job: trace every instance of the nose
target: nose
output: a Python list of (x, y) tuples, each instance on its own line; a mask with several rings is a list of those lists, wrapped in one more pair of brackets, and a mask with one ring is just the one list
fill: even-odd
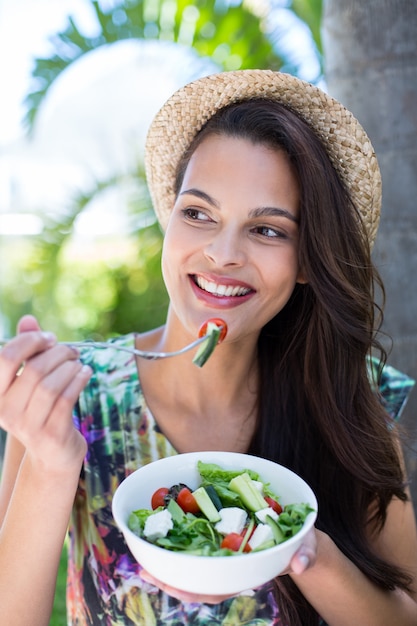
[(243, 239), (237, 228), (231, 225), (216, 232), (208, 242), (204, 245), (204, 253), (206, 257), (214, 265), (218, 267), (235, 266), (242, 266), (246, 260), (246, 252)]

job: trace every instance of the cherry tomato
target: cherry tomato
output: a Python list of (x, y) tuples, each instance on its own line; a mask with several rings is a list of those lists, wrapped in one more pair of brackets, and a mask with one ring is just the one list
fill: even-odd
[(164, 497), (168, 494), (169, 490), (169, 489), (165, 487), (160, 487), (162, 488), (157, 489), (152, 496), (151, 501), (151, 506), (153, 510), (154, 510), (160, 506), (165, 506), (165, 502)]
[(265, 499), (265, 500), (272, 509), (279, 515), (282, 511), (283, 510), (280, 504), (274, 499), (270, 497), (267, 496), (263, 498)]
[(200, 509), (193, 495), (190, 490), (185, 486), (178, 494), (176, 501), (177, 503), (185, 513), (191, 513), (196, 514), (200, 512)]
[(220, 318), (211, 318), (202, 324), (199, 330), (198, 336), (201, 337), (205, 336), (207, 333), (207, 327), (210, 322), (221, 328), (221, 330), (219, 338), (218, 343), (222, 342), (226, 336), (227, 332), (227, 325), (225, 321)]
[[(243, 541), (243, 536), (237, 533), (232, 532), (224, 537), (221, 543), (221, 548), (227, 549), (238, 552)], [(242, 552), (250, 552), (251, 548), (247, 543)]]

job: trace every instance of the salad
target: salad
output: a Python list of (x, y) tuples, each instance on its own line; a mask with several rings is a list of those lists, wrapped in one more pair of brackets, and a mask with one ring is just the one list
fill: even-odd
[(228, 556), (262, 550), (275, 546), (289, 539), (301, 529), (308, 514), (314, 510), (308, 504), (302, 503), (289, 504), (283, 507), (279, 504), (279, 496), (273, 493), (254, 470), (227, 470), (216, 464), (198, 461), (197, 468), (202, 482), (194, 492), (183, 482), (170, 487), (162, 486), (153, 493), (149, 509), (132, 510), (128, 522), (129, 529), (142, 538), (158, 546), (170, 550), (205, 556)]

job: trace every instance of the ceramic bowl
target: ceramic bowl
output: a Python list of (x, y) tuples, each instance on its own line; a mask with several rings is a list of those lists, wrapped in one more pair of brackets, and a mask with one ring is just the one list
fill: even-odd
[[(296, 474), (288, 469), (271, 461), (245, 454), (213, 451), (180, 454), (147, 464), (134, 472), (123, 481), (115, 492), (112, 508), (114, 518), (133, 556), (152, 576), (173, 587), (195, 594), (235, 594), (260, 586), (286, 570), (292, 557), (315, 522), (317, 509), (317, 500), (309, 485)], [(194, 491), (201, 482), (197, 468), (198, 460), (209, 463), (215, 463), (225, 469), (236, 470), (251, 469), (258, 473), (261, 480), (270, 484), (271, 490), (278, 495), (282, 506), (293, 503), (308, 503), (315, 511), (309, 513), (303, 526), (297, 534), (283, 543), (262, 551), (229, 556), (201, 556), (171, 551), (152, 544), (133, 533), (128, 527), (128, 519), (131, 512), (140, 508), (151, 509), (151, 497), (155, 490), (163, 486), (169, 487), (182, 481)]]

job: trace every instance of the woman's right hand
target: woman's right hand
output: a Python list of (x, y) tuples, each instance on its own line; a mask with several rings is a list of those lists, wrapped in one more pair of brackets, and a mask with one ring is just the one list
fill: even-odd
[(31, 316), (25, 316), (20, 321), (18, 327), (18, 335), (4, 346), (0, 351), (0, 427), (15, 437), (26, 448), (26, 453), (39, 468), (55, 472), (65, 471), (77, 465), (78, 469), (86, 452), (86, 441), (74, 426), (72, 418), (73, 407), (79, 395), (91, 376), (91, 370), (80, 363), (78, 352), (69, 346), (58, 344), (55, 337), (49, 333), (42, 332), (35, 318)]

